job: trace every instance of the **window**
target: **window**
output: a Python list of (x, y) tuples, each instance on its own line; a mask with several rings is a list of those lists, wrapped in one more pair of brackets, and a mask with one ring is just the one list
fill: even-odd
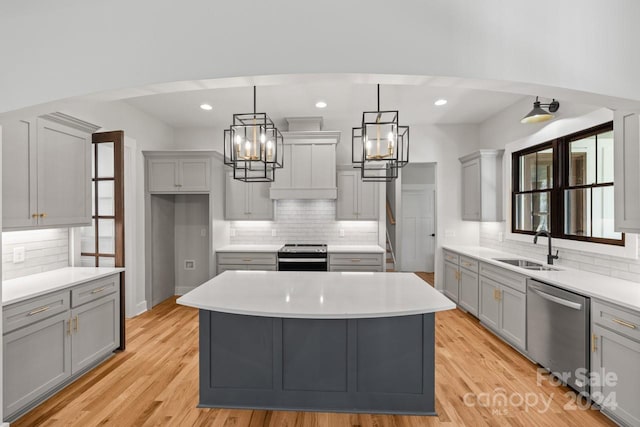
[(513, 162), (512, 233), (533, 234), (537, 231), (546, 229), (556, 238), (620, 245), (624, 245), (624, 235), (614, 231), (613, 124), (611, 122), (557, 139), (513, 154)]

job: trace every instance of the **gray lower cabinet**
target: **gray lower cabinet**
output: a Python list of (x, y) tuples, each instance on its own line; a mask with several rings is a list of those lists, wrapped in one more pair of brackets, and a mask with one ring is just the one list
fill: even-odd
[(67, 331), (69, 326), (69, 314), (65, 312), (12, 332), (3, 336), (3, 382), (4, 386), (3, 401), (3, 408), (5, 419), (10, 416), (67, 380), (71, 375), (71, 338)]
[(479, 317), (482, 323), (500, 335), (516, 348), (526, 351), (526, 277), (513, 272), (509, 270), (505, 270), (495, 266), (481, 263), (480, 267), (479, 288)]
[(460, 268), (459, 273), (460, 280), (459, 281), (459, 297), (458, 304), (468, 312), (478, 317), (478, 297), (479, 293), (478, 289), (479, 283), (479, 277), (477, 273), (468, 270), (464, 268)]
[(119, 273), (71, 288), (3, 307), (3, 408), (5, 421), (10, 420), (36, 405), (62, 386), (76, 378), (113, 352), (119, 345), (119, 286)]
[(598, 403), (605, 414), (624, 425), (635, 426), (640, 426), (640, 405), (638, 405), (638, 396), (640, 396), (640, 352), (640, 315), (618, 307), (592, 300), (591, 351), (591, 368), (593, 377), (591, 391), (593, 400)]
[(119, 346), (119, 299), (116, 293), (85, 304), (71, 311), (71, 320), (73, 329), (72, 338), (72, 372), (76, 373), (86, 368), (112, 351)]
[(228, 270), (249, 270), (272, 271), (277, 271), (277, 255), (273, 252), (217, 252), (216, 257), (217, 260), (216, 265), (216, 271), (218, 275)]
[(383, 272), (383, 253), (329, 253), (329, 271), (336, 272), (364, 271), (369, 272)]
[(456, 303), (458, 303), (459, 297), (459, 269), (458, 265), (451, 262), (446, 261), (444, 264), (444, 285), (443, 290), (445, 295)]

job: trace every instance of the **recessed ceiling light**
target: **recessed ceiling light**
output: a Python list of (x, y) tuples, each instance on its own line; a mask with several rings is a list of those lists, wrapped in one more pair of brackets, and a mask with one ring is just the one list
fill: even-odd
[(200, 107), (202, 109), (208, 111), (212, 110), (213, 107), (209, 104), (201, 104)]
[(447, 104), (448, 101), (445, 99), (439, 99), (434, 102), (434, 105), (438, 106), (442, 106), (446, 104)]
[(327, 107), (327, 103), (323, 101), (318, 101), (315, 105), (317, 108), (322, 109)]

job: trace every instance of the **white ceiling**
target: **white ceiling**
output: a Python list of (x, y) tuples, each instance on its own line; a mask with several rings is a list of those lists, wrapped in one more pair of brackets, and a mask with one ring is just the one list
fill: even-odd
[[(507, 107), (523, 99), (524, 95), (447, 86), (417, 85), (381, 85), (381, 109), (399, 110), (400, 125), (480, 123)], [(361, 121), (362, 111), (376, 111), (376, 84), (350, 82), (339, 78), (320, 81), (264, 86), (257, 86), (257, 111), (267, 113), (278, 125), (282, 125), (284, 117), (323, 116), (326, 121), (351, 121), (355, 126)], [(174, 127), (228, 127), (231, 123), (233, 114), (253, 112), (252, 87), (240, 87), (194, 90), (130, 98), (124, 101)], [(438, 107), (433, 104), (439, 97), (449, 100), (445, 106)], [(204, 103), (212, 104), (213, 110), (204, 112), (199, 106)], [(314, 106), (320, 99), (329, 105), (324, 109), (319, 109)], [(523, 116), (529, 111), (522, 111)]]

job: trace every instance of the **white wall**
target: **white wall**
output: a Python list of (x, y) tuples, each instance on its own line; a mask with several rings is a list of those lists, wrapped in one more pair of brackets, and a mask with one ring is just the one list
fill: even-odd
[[(10, 120), (52, 112), (59, 111), (95, 124), (101, 126), (101, 131), (118, 130), (123, 130), (126, 136), (136, 140), (136, 190), (135, 194), (136, 206), (125, 206), (125, 210), (134, 209), (136, 213), (136, 219), (135, 238), (137, 243), (135, 261), (136, 267), (136, 280), (130, 285), (135, 286), (135, 305), (139, 311), (143, 311), (146, 305), (144, 287), (145, 280), (144, 263), (144, 161), (141, 150), (168, 149), (173, 147), (174, 140), (173, 129), (162, 122), (138, 110), (123, 102), (61, 101), (9, 113), (0, 116), (1, 120)], [(127, 313), (133, 315), (138, 313)]]
[[(312, 8), (295, 0), (276, 0), (267, 2), (212, 2), (208, 0), (187, 0), (180, 2), (165, 0), (113, 0), (108, 2), (68, 0), (55, 2), (7, 0), (0, 3), (0, 36), (4, 67), (0, 67), (0, 111), (7, 111), (44, 102), (113, 89), (132, 88), (149, 85), (145, 93), (153, 93), (157, 83), (246, 76), (303, 73), (353, 73), (400, 74), (412, 76), (445, 76), (515, 82), (584, 91), (640, 100), (640, 56), (635, 53), (640, 34), (637, 18), (640, 14), (640, 2), (633, 0), (606, 2), (599, 0), (540, 0), (533, 2), (494, 0), (406, 0), (399, 2), (380, 0), (328, 0)], [(393, 31), (368, 31), (365, 43), (360, 30), (364, 22), (378, 28), (393, 26)], [(239, 54), (245, 46), (251, 46), (250, 54)], [(497, 85), (501, 89), (515, 87), (515, 83)], [(381, 58), (390, 51), (397, 60)], [(96, 30), (96, 18), (101, 23), (104, 30)], [(608, 31), (589, 31), (605, 25)]]
[[(511, 191), (511, 156), (513, 152), (610, 121), (614, 115), (608, 109), (585, 105), (573, 105), (562, 103), (555, 120), (534, 125), (526, 125), (519, 123), (519, 119), (531, 108), (530, 102), (522, 101), (488, 120), (480, 126), (480, 145), (484, 148), (506, 148), (503, 160), (504, 185), (503, 192), (506, 221), (498, 223), (482, 223), (480, 227), (480, 245), (494, 248), (521, 255), (544, 260), (547, 250), (546, 239), (541, 240), (537, 246), (533, 244), (531, 236), (518, 235), (510, 233)], [(554, 239), (553, 246), (560, 250), (558, 264), (587, 271), (640, 282), (640, 262), (637, 258), (638, 250), (638, 237), (634, 234), (626, 234), (626, 248), (600, 244)], [(505, 237), (500, 241), (499, 234)]]

